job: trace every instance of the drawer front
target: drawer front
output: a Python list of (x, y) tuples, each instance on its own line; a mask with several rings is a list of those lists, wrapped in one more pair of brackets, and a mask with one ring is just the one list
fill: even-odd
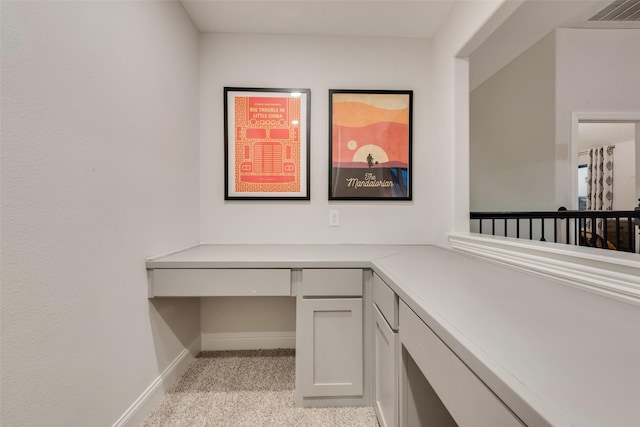
[(435, 391), (459, 426), (487, 427), (504, 426), (520, 427), (524, 425), (493, 393), (438, 337), (414, 312), (401, 301), (399, 310), (400, 332), (400, 340)]
[(363, 295), (363, 269), (302, 269), (302, 284), (304, 297), (323, 296), (359, 297)]
[(390, 287), (376, 274), (373, 275), (373, 298), (374, 302), (381, 312), (393, 330), (398, 330), (398, 299), (396, 295)]
[(291, 273), (289, 269), (154, 269), (152, 273), (152, 282), (150, 292), (150, 296), (158, 297), (169, 296), (291, 296)]

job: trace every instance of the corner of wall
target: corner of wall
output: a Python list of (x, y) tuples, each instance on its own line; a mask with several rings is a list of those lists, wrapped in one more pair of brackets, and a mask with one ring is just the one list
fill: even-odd
[(199, 335), (193, 342), (180, 352), (177, 356), (143, 392), (113, 425), (113, 427), (132, 427), (141, 425), (154, 409), (162, 400), (175, 382), (181, 377), (201, 350), (201, 340)]

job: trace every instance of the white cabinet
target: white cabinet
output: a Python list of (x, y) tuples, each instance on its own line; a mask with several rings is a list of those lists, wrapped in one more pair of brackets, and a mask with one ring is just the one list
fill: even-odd
[(363, 397), (364, 371), (363, 356), (363, 271), (359, 269), (303, 269), (301, 283), (302, 289), (298, 293), (296, 343), (297, 350), (298, 401), (307, 406), (323, 405), (331, 402), (326, 398)]
[(160, 297), (197, 297), (220, 296), (291, 296), (291, 270), (282, 268), (278, 269), (222, 269), (192, 268), (157, 268), (149, 271), (149, 280), (148, 293), (149, 298)]
[(359, 269), (302, 269), (303, 297), (362, 297), (363, 293), (363, 270)]
[(374, 332), (374, 374), (375, 378), (374, 403), (376, 411), (381, 427), (396, 427), (398, 423), (398, 390), (399, 382), (398, 378), (399, 366), (399, 337), (397, 332), (398, 318), (398, 299), (394, 292), (383, 282), (378, 275), (374, 273), (373, 280), (373, 305), (372, 309), (375, 327)]
[(381, 427), (395, 427), (398, 423), (398, 359), (397, 355), (398, 341), (398, 333), (392, 330), (378, 309), (374, 305), (375, 329), (375, 363), (375, 408)]
[(303, 388), (302, 392), (304, 396), (324, 396), (328, 397), (341, 396), (358, 396), (362, 394), (363, 388), (362, 337), (362, 299), (344, 298), (342, 299), (308, 299), (303, 301), (301, 310), (305, 320), (301, 326), (303, 333), (302, 340), (302, 348), (305, 354), (301, 355), (303, 366)]
[(398, 319), (399, 315), (398, 302), (399, 301), (398, 297), (395, 293), (378, 275), (374, 273), (373, 278), (373, 301), (393, 330), (397, 332), (398, 326)]
[[(419, 406), (426, 407), (427, 403), (446, 408), (457, 425), (463, 427), (520, 427), (524, 425), (509, 409), (408, 306), (401, 302), (399, 311), (400, 339), (403, 350), (403, 369), (405, 373), (401, 387), (403, 403), (403, 412), (405, 412), (404, 404), (408, 399), (404, 392), (407, 388), (404, 381), (416, 376), (419, 370), (428, 382), (426, 389), (433, 389), (429, 403), (422, 398)], [(433, 423), (430, 418), (429, 422), (420, 422), (420, 425), (448, 425), (441, 422)], [(409, 422), (401, 413), (402, 425), (412, 426), (417, 424)], [(414, 375), (406, 361), (415, 361)]]

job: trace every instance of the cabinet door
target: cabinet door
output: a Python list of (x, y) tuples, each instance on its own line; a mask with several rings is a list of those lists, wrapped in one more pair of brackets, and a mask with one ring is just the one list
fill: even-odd
[(302, 364), (302, 393), (304, 397), (324, 396), (322, 397), (359, 396), (363, 394), (363, 323), (362, 298), (342, 298), (338, 299), (303, 299), (301, 305), (301, 324), (296, 327), (302, 328), (299, 335), (302, 341), (298, 355)]
[(375, 321), (375, 405), (378, 417), (381, 427), (396, 427), (398, 424), (398, 387), (399, 381), (398, 377), (399, 365), (398, 361), (399, 347), (399, 339), (398, 334), (393, 331), (374, 303), (373, 308)]

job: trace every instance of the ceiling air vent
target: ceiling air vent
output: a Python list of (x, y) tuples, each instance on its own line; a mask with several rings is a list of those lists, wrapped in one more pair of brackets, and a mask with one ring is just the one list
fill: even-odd
[(589, 19), (589, 22), (636, 22), (640, 21), (640, 0), (616, 0)]

